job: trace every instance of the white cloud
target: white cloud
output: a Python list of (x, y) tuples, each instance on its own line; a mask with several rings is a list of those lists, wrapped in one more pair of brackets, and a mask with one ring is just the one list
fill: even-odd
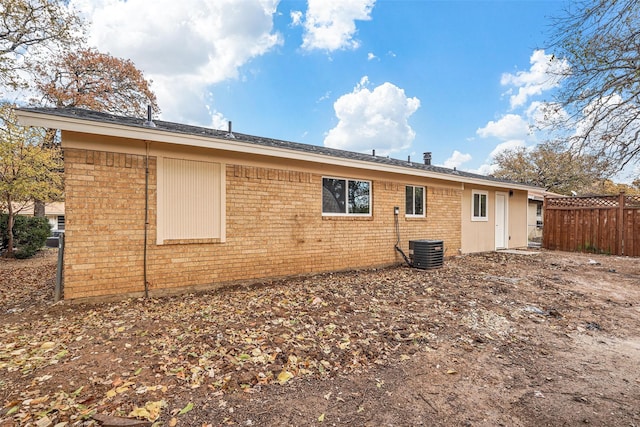
[(519, 90), (513, 95), (513, 89), (509, 89), (507, 93), (510, 94), (510, 102), (511, 108), (519, 107), (525, 104), (530, 97), (541, 94), (545, 91), (558, 87), (562, 79), (560, 76), (568, 71), (569, 66), (566, 60), (561, 60), (552, 55), (545, 54), (544, 50), (535, 50), (530, 58), (530, 62), (531, 66), (529, 71), (520, 71), (514, 74), (508, 73), (503, 74), (501, 78), (501, 84), (505, 86), (513, 86)]
[(377, 57), (374, 53), (370, 52), (369, 52), (367, 56), (367, 59), (370, 61), (377, 58)]
[(228, 130), (229, 120), (221, 113), (216, 110), (211, 108), (212, 107), (207, 106), (207, 109), (211, 118), (211, 122), (206, 126), (213, 129), (224, 130)]
[(404, 90), (390, 83), (386, 82), (372, 90), (368, 90), (369, 81), (365, 75), (352, 92), (341, 96), (334, 104), (336, 115), (339, 121), (336, 127), (329, 131), (324, 141), (324, 145), (328, 147), (361, 152), (368, 152), (374, 148), (379, 155), (387, 155), (409, 148), (415, 137), (415, 133), (408, 123), (408, 119), (421, 106), (418, 98), (410, 98), (406, 96)]
[(327, 91), (326, 93), (319, 98), (316, 102), (319, 103), (324, 101), (330, 98), (331, 96), (331, 91)]
[(304, 30), (302, 48), (308, 50), (317, 49), (331, 51), (343, 49), (354, 49), (359, 47), (359, 42), (354, 38), (356, 31), (355, 20), (371, 20), (370, 15), (376, 0), (308, 0), (308, 7), (304, 23)]
[(498, 166), (497, 164), (492, 164), (484, 163), (486, 164), (482, 164), (479, 168), (475, 169), (469, 170), (469, 172), (475, 173), (483, 175), (489, 175), (496, 171)]
[(291, 25), (293, 26), (297, 26), (302, 25), (303, 12), (299, 11), (293, 11), (290, 13), (291, 21)]
[(494, 148), (490, 154), (491, 159), (493, 159), (499, 154), (505, 151), (512, 150), (516, 148), (522, 147), (526, 147), (525, 141), (521, 140), (510, 140), (499, 144)]
[(568, 123), (571, 119), (568, 113), (564, 110), (560, 104), (549, 102), (532, 102), (525, 112), (525, 114), (529, 121), (536, 130), (543, 130), (550, 131), (557, 125), (564, 123)]
[(477, 135), (483, 138), (495, 137), (504, 140), (518, 138), (522, 139), (530, 134), (530, 130), (528, 122), (519, 115), (513, 114), (507, 114), (497, 121), (489, 121), (485, 127), (481, 128), (476, 131)]
[(213, 118), (207, 113), (205, 94), (207, 86), (232, 78), (237, 78), (239, 69), (253, 58), (264, 54), (282, 42), (280, 35), (273, 32), (273, 17), (279, 0), (184, 0), (177, 2), (170, 0), (156, 0), (152, 4), (144, 0), (71, 0), (71, 5), (80, 11), (92, 25), (89, 32), (89, 42), (100, 50), (119, 57), (130, 59), (153, 81), (152, 89), (156, 92), (164, 118), (208, 124)]
[(498, 169), (498, 165), (495, 161), (495, 156), (505, 151), (510, 150), (521, 147), (526, 147), (531, 150), (534, 146), (527, 146), (526, 142), (522, 140), (515, 139), (506, 141), (499, 144), (492, 150), (489, 156), (485, 161), (485, 163), (481, 165), (476, 169), (469, 171), (471, 172), (480, 174), (485, 175), (489, 175), (493, 173)]
[(463, 164), (471, 160), (472, 156), (469, 154), (462, 153), (457, 150), (455, 150), (449, 158), (444, 162), (443, 166), (447, 168), (459, 168)]

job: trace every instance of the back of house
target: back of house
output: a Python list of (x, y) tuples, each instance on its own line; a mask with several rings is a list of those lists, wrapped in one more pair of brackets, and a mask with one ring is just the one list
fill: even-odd
[(393, 265), (404, 261), (394, 245), (409, 253), (409, 240), (442, 240), (444, 256), (527, 246), (527, 200), (528, 186), (423, 163), (419, 163), (173, 123), (118, 116), (77, 109), (22, 109), (17, 112), (23, 124), (60, 129), (64, 154), (65, 194), (64, 298), (81, 299), (161, 294), (296, 275)]

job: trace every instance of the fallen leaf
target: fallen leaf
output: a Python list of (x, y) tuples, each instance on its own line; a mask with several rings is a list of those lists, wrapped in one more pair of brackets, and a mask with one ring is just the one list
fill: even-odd
[(453, 375), (458, 373), (457, 371), (453, 369), (448, 369), (446, 373), (450, 375)]
[(54, 424), (53, 423), (47, 416), (43, 416), (45, 417), (41, 418), (35, 423), (36, 427), (50, 427)]
[(295, 376), (291, 373), (291, 372), (283, 370), (278, 376), (277, 378), (280, 385), (283, 385), (292, 378)]
[(173, 417), (169, 422), (169, 427), (174, 427), (176, 426), (178, 422), (177, 418)]
[[(100, 414), (95, 414), (91, 416), (95, 420), (101, 423), (102, 426), (117, 427), (148, 427), (152, 424), (148, 421), (143, 421), (135, 419), (112, 416)], [(58, 425), (54, 426), (58, 427)]]
[(178, 412), (178, 415), (183, 415), (187, 413), (192, 410), (194, 405), (193, 404), (192, 402), (189, 402), (187, 405)]
[(30, 405), (37, 405), (41, 403), (43, 403), (49, 400), (49, 396), (48, 395), (44, 395), (46, 396), (43, 396), (29, 400), (28, 403)]
[(159, 418), (161, 410), (166, 405), (166, 401), (160, 400), (162, 401), (147, 402), (144, 407), (136, 407), (129, 413), (129, 417), (133, 417), (142, 418), (146, 419), (150, 421), (154, 421)]
[(160, 413), (161, 411), (164, 406), (166, 406), (166, 402), (164, 400), (160, 400), (162, 401), (148, 402), (145, 406), (145, 407), (149, 412), (152, 418), (151, 421), (153, 421), (160, 417)]
[(140, 418), (148, 419), (152, 418), (150, 413), (146, 408), (142, 407), (136, 407), (129, 413), (129, 417), (133, 417)]
[(325, 418), (325, 414), (323, 412), (318, 418), (318, 422), (323, 422)]

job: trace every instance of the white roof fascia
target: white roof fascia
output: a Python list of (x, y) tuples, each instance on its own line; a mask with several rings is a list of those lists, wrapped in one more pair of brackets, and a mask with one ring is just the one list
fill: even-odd
[(17, 109), (16, 114), (21, 125), (60, 129), (66, 131), (142, 140), (179, 145), (222, 150), (327, 164), (430, 178), (461, 183), (465, 183), (493, 187), (508, 188), (528, 191), (535, 187), (514, 183), (505, 183), (483, 179), (445, 174), (422, 170), (345, 158), (316, 153), (311, 153), (284, 148), (267, 146), (230, 139), (217, 138), (192, 134), (174, 132), (152, 128), (128, 126), (118, 124), (54, 115), (38, 112), (25, 111)]

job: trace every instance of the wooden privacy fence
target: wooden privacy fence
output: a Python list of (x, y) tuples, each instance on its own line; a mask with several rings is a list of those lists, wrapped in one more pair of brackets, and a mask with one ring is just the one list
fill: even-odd
[(631, 256), (640, 256), (640, 196), (621, 194), (616, 196), (574, 197), (551, 198), (547, 197), (544, 201), (543, 248), (554, 250), (601, 253)]

